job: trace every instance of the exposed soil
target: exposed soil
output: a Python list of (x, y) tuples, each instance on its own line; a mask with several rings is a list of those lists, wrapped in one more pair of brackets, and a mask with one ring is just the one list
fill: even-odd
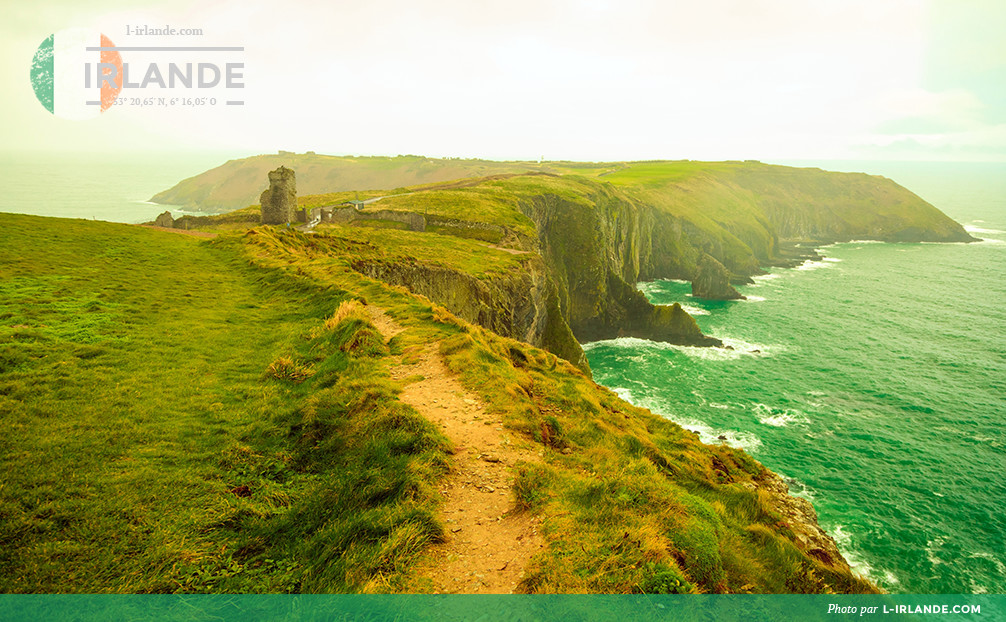
[[(537, 519), (525, 512), (516, 511), (511, 491), (512, 477), (511, 469), (516, 463), (541, 461), (541, 449), (505, 430), (498, 418), (487, 414), (478, 398), (465, 390), (457, 378), (445, 368), (435, 343), (405, 352), (403, 362), (391, 368), (392, 377), (399, 380), (419, 376), (423, 379), (407, 383), (400, 398), (437, 425), (455, 446), (452, 469), (442, 486), (444, 522), (447, 528), (446, 541), (433, 549), (420, 574), (431, 581), (435, 593), (512, 593), (517, 586), (531, 557), (543, 547)], [(373, 322), (387, 339), (403, 330), (381, 310), (368, 305)]]
[(517, 255), (521, 255), (530, 254), (532, 251), (528, 251), (510, 248), (489, 244), (488, 247), (493, 249), (502, 251), (510, 254)]

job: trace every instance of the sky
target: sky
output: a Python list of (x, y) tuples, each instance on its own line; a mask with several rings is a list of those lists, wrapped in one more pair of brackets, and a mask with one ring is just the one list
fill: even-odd
[[(557, 160), (720, 159), (849, 159), (1006, 161), (1006, 2), (999, 0), (518, 0), (483, 2), (476, 0), (203, 0), (194, 2), (43, 0), (9, 5), (0, 26), (0, 77), (7, 86), (0, 129), (1, 148), (47, 152), (222, 151), (247, 155), (281, 150), (358, 155), (422, 154), (427, 156)], [(70, 120), (50, 114), (36, 99), (28, 76), (35, 50), (50, 33), (78, 27), (106, 34), (116, 45), (239, 46), (245, 50), (228, 58), (244, 63), (242, 90), (124, 89), (119, 98), (139, 96), (216, 97), (217, 105), (204, 107), (118, 105), (89, 120)], [(152, 63), (224, 61), (226, 56), (209, 53), (158, 54), (121, 52), (135, 77)], [(202, 36), (149, 37), (126, 33), (140, 25), (202, 29)], [(239, 96), (244, 106), (225, 106), (222, 101)]]

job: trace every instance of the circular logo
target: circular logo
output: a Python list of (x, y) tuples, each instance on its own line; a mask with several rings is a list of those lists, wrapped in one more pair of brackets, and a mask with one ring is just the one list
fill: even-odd
[(39, 46), (33, 59), (30, 76), (33, 89), (38, 101), (52, 114), (65, 119), (80, 120), (96, 117), (113, 105), (122, 87), (123, 69), (121, 56), (110, 39), (103, 34), (80, 28), (59, 30), (45, 39)]

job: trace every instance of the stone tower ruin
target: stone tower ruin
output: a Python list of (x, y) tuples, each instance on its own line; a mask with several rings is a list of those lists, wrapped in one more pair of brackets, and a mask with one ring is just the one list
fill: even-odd
[(281, 166), (268, 174), (269, 186), (260, 196), (261, 214), (261, 224), (281, 224), (288, 223), (293, 220), (297, 205), (297, 198), (295, 172), (291, 169)]

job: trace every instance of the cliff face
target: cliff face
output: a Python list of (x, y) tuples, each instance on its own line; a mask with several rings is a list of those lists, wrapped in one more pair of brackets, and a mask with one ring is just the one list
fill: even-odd
[(583, 178), (518, 178), (495, 182), (493, 187), (516, 197), (516, 207), (534, 226), (538, 239), (520, 239), (519, 249), (538, 251), (542, 261), (528, 262), (523, 273), (504, 278), (473, 278), (457, 270), (406, 263), (356, 263), (362, 272), (421, 292), (466, 319), (498, 332), (546, 348), (586, 370), (586, 362), (577, 342), (630, 336), (686, 345), (722, 345), (719, 341), (702, 334), (694, 320), (679, 307), (652, 306), (634, 286), (641, 280), (672, 278), (691, 280), (695, 297), (730, 300), (742, 297), (730, 282), (759, 272), (764, 264), (784, 265), (800, 261), (783, 242), (793, 239), (835, 240), (863, 237), (897, 240), (961, 240), (969, 237), (958, 224), (890, 180), (750, 164), (709, 176), (692, 177), (689, 182), (640, 193)]
[[(695, 252), (693, 246), (682, 237), (682, 230), (670, 222), (660, 222), (652, 210), (642, 207), (602, 186), (598, 186), (597, 193), (582, 198), (547, 194), (534, 196), (520, 202), (521, 211), (534, 222), (538, 232), (540, 253), (556, 283), (560, 306), (573, 333), (580, 342), (628, 336), (665, 341), (685, 345), (721, 346), (720, 340), (703, 335), (694, 320), (677, 305), (666, 307), (651, 304), (635, 286), (641, 273), (680, 274), (689, 272), (688, 260)], [(681, 255), (654, 253), (654, 231), (668, 236), (658, 238), (657, 248), (672, 246), (684, 251)]]
[(589, 367), (585, 354), (571, 331), (559, 306), (558, 288), (540, 259), (533, 256), (524, 263), (526, 269), (502, 276), (479, 278), (452, 268), (413, 261), (364, 259), (351, 262), (352, 267), (363, 274), (388, 283), (405, 286), (412, 292), (426, 296), (462, 318), (492, 331), (545, 349), (569, 361), (589, 374)]
[(692, 275), (700, 253), (683, 225), (672, 217), (637, 204), (608, 187), (594, 183), (592, 194), (564, 195), (545, 193), (525, 195), (519, 203), (520, 210), (536, 225), (537, 239), (520, 241), (538, 252), (528, 254), (520, 269), (504, 275), (473, 275), (451, 267), (402, 258), (359, 259), (350, 263), (354, 269), (373, 278), (406, 287), (433, 300), (464, 319), (501, 334), (541, 347), (589, 371), (580, 342), (627, 336), (695, 346), (721, 346), (721, 341), (703, 334), (693, 318), (677, 304), (669, 306), (652, 305), (635, 286), (641, 274), (669, 277)]

